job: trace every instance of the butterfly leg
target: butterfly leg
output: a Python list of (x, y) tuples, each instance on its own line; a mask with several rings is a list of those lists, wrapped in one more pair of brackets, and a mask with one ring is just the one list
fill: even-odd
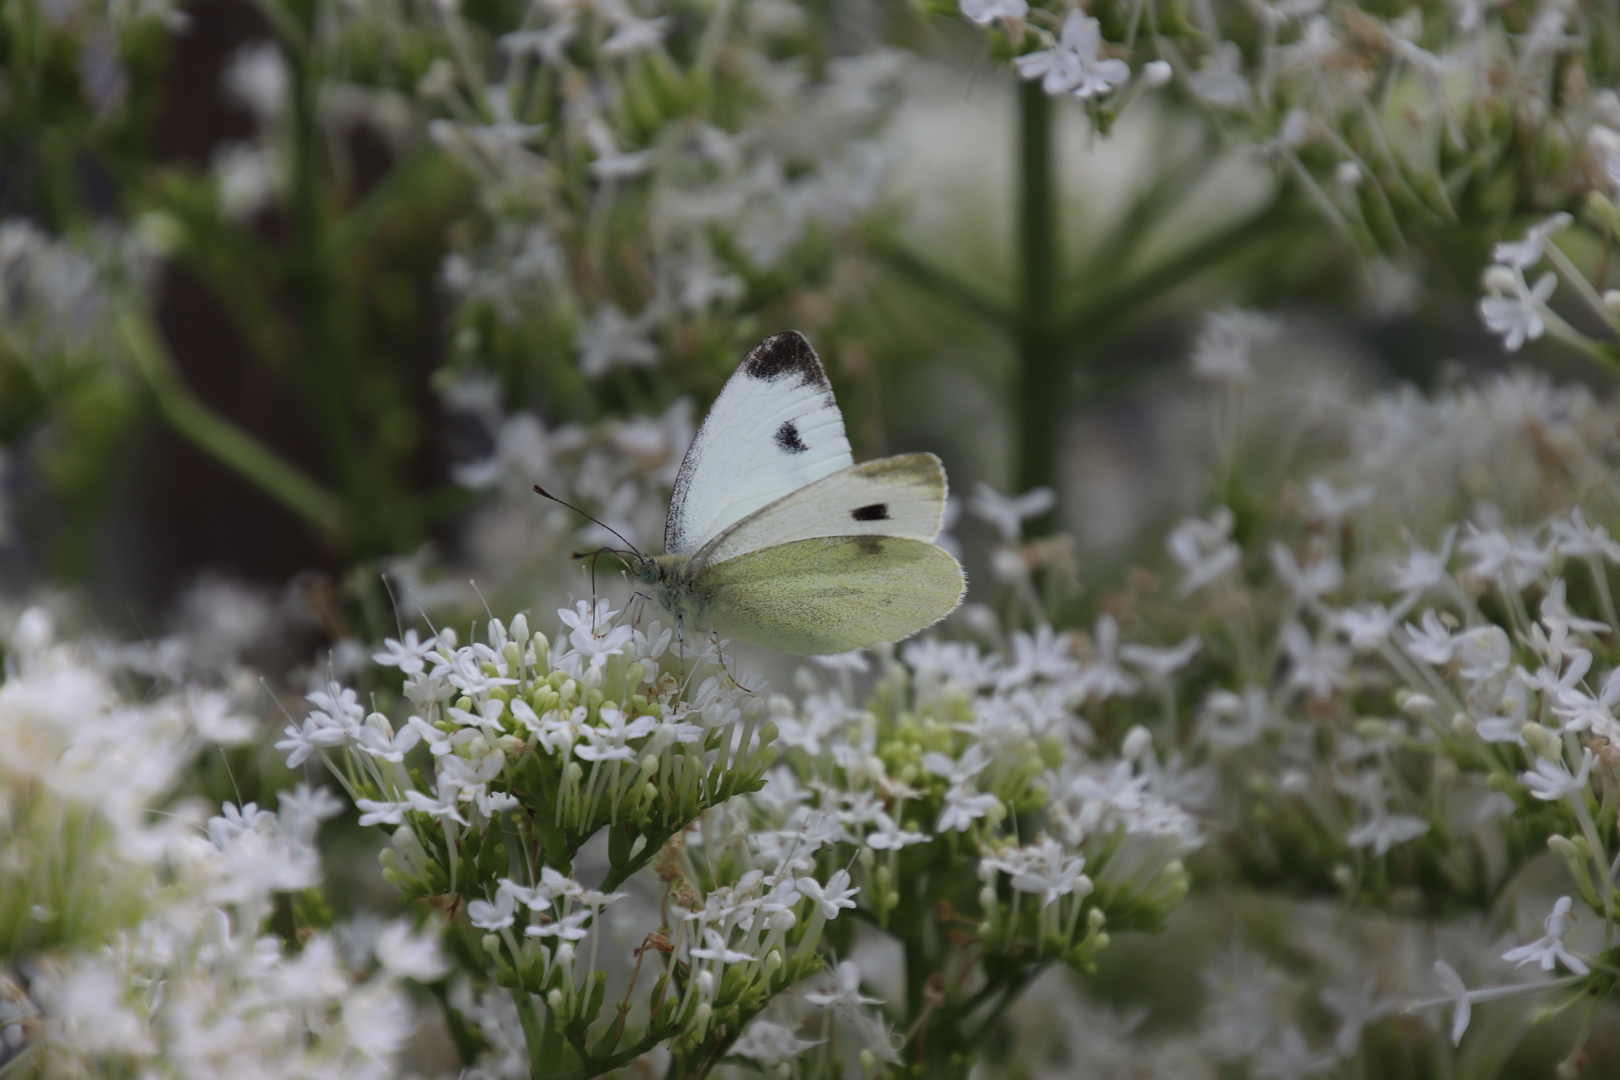
[(714, 645), (719, 663), (723, 671), (732, 681), (737, 688), (745, 693), (753, 693), (752, 690), (742, 685), (736, 675), (729, 670), (724, 659), (721, 640), (717, 632), (711, 631), (710, 639)]
[(678, 650), (678, 684), (684, 690), (685, 683), (684, 666), (684, 626), (682, 613), (677, 612), (675, 617), (676, 625), (676, 638)]

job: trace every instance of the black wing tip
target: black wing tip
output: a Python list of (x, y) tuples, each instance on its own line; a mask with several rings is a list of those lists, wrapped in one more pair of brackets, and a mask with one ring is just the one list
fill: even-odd
[(830, 389), (830, 384), (820, 361), (807, 339), (799, 331), (789, 330), (772, 335), (750, 350), (741, 363), (740, 370), (751, 378), (767, 381), (774, 381), (786, 377), (795, 377), (800, 383)]

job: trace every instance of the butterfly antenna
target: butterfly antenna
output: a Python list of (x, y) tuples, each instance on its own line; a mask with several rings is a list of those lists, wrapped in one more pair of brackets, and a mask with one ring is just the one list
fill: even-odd
[(633, 544), (619, 532), (583, 510), (551, 494), (536, 484), (531, 486), (534, 492), (547, 499), (572, 510), (611, 533), (625, 543), (626, 547), (639, 558), (643, 557)]

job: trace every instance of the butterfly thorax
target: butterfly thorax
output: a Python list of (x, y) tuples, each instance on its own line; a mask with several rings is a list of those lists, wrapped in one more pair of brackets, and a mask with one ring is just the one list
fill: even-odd
[(650, 589), (657, 602), (672, 614), (692, 625), (698, 624), (700, 614), (693, 602), (692, 579), (692, 556), (687, 554), (668, 554), (658, 556), (642, 557), (635, 570), (639, 582)]

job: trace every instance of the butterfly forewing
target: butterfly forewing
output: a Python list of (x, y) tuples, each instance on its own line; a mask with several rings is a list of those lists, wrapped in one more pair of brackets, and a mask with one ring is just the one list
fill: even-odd
[(753, 551), (815, 537), (840, 536), (890, 536), (930, 542), (938, 534), (947, 493), (946, 474), (938, 458), (928, 453), (913, 453), (866, 462), (843, 469), (792, 492), (737, 522), (703, 547), (694, 558), (700, 567), (711, 566)]
[(749, 515), (803, 487), (850, 466), (853, 461), (843, 422), (822, 365), (806, 339), (795, 331), (773, 335), (751, 350), (723, 388), (684, 457), (675, 483), (666, 524), (665, 547), (669, 554), (691, 554)]

